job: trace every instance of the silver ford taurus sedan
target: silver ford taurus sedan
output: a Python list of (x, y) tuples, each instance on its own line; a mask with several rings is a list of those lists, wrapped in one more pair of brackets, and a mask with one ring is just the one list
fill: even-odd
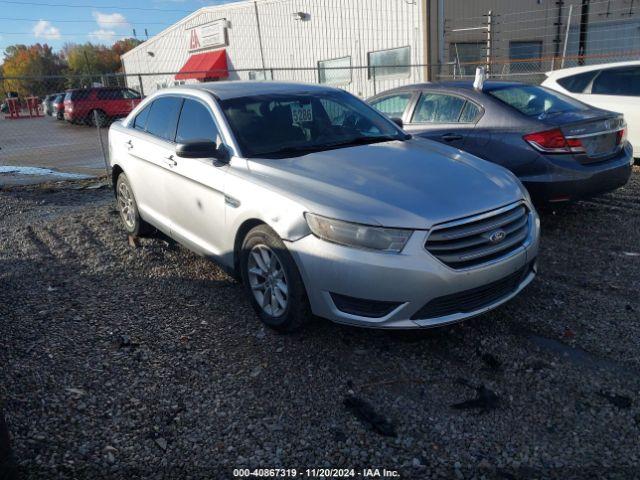
[(462, 320), (488, 311), (517, 295), (535, 276), (540, 221), (523, 186), (509, 171), (451, 147), (405, 134), (401, 128), (357, 98), (341, 90), (311, 85), (264, 82), (220, 82), (164, 89), (145, 99), (125, 120), (110, 126), (109, 149), (117, 201), (124, 226), (130, 235), (143, 235), (154, 227), (198, 253), (215, 259), (242, 283), (250, 301), (265, 325), (286, 332), (301, 326), (311, 313), (345, 324), (384, 328), (430, 327)]

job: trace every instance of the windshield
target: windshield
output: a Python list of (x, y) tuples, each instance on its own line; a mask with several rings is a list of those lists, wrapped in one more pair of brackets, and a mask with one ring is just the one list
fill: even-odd
[(521, 112), (525, 115), (535, 117), (543, 117), (551, 114), (585, 110), (587, 106), (571, 98), (557, 92), (551, 91), (542, 87), (530, 85), (521, 85), (495, 89), (488, 92), (491, 95)]
[(334, 91), (322, 92), (260, 95), (236, 98), (221, 101), (221, 107), (245, 156), (249, 157), (280, 158), (347, 146), (393, 140), (403, 140), (408, 137), (390, 121), (364, 103), (346, 92)]

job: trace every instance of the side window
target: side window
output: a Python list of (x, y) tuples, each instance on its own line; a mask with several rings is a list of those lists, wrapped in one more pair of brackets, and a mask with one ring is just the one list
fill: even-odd
[(145, 131), (147, 121), (153, 102), (152, 102), (141, 111), (134, 119), (133, 126), (135, 129)]
[(624, 67), (618, 68), (605, 69), (594, 80), (591, 93), (596, 94), (631, 96), (640, 96), (640, 67)]
[(556, 82), (568, 91), (574, 93), (583, 93), (591, 81), (601, 70), (595, 70), (591, 71), (569, 76), (562, 78), (558, 79)]
[(181, 143), (198, 140), (210, 140), (218, 143), (219, 132), (211, 113), (205, 105), (195, 100), (185, 99), (180, 116), (177, 128), (176, 139), (176, 143)]
[(179, 113), (182, 103), (182, 98), (174, 97), (166, 97), (162, 96), (155, 100), (150, 111), (145, 130), (149, 133), (165, 140), (174, 141)]
[(97, 91), (97, 98), (100, 100), (117, 100), (123, 98), (121, 90), (113, 89), (103, 89)]
[(457, 123), (465, 103), (465, 100), (451, 95), (440, 94), (424, 93), (421, 96), (413, 116), (412, 123)]
[(374, 108), (390, 117), (402, 117), (405, 110), (413, 94), (411, 93), (404, 93), (388, 96), (374, 100), (371, 104)]
[(137, 99), (141, 98), (140, 94), (137, 92), (133, 90), (129, 89), (122, 90), (125, 99)]
[(464, 106), (461, 114), (459, 119), (459, 123), (471, 123), (475, 122), (478, 118), (480, 114), (480, 110), (478, 106), (471, 102), (467, 101)]

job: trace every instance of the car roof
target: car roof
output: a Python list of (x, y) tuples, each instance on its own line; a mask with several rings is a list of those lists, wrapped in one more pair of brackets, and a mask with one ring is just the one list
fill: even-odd
[(636, 60), (634, 61), (628, 61), (609, 63), (598, 64), (581, 66), (568, 68), (546, 72), (545, 75), (549, 78), (561, 78), (567, 76), (585, 72), (607, 68), (611, 68), (629, 66), (640, 66), (640, 60)]
[(223, 82), (212, 82), (190, 85), (183, 85), (179, 88), (184, 88), (207, 91), (213, 94), (218, 98), (222, 100), (257, 95), (264, 95), (288, 93), (308, 93), (334, 91), (340, 91), (334, 88), (325, 86), (290, 82), (252, 81), (225, 81)]

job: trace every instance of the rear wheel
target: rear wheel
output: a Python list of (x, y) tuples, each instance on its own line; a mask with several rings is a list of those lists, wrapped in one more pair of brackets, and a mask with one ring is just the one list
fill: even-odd
[(90, 113), (90, 124), (94, 126), (102, 128), (107, 125), (108, 118), (105, 112), (101, 110), (95, 110)]
[(294, 260), (279, 237), (272, 229), (265, 225), (259, 225), (251, 230), (244, 239), (241, 252), (240, 267), (245, 291), (254, 309), (262, 321), (269, 327), (282, 332), (290, 332), (299, 329), (308, 319), (310, 315), (306, 293), (301, 277)]
[(118, 210), (122, 221), (127, 232), (132, 236), (144, 236), (152, 231), (152, 227), (140, 217), (136, 201), (131, 187), (125, 174), (121, 173), (118, 177), (116, 185), (116, 194)]

